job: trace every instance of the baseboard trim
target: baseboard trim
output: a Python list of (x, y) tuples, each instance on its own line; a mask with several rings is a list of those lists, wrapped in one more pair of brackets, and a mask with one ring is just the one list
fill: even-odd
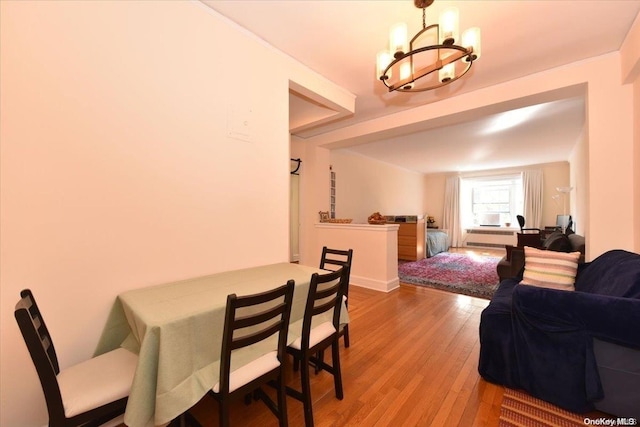
[(386, 281), (379, 280), (358, 276), (350, 275), (350, 286), (357, 286), (365, 288), (388, 293), (393, 290), (399, 288), (399, 277)]

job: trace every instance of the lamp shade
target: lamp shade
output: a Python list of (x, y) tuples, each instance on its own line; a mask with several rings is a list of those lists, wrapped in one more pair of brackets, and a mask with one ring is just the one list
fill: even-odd
[(447, 82), (455, 77), (455, 63), (450, 63), (445, 65), (438, 71), (439, 75), (439, 80), (442, 84), (443, 83)]
[(407, 23), (397, 23), (391, 27), (390, 32), (390, 51), (392, 55), (396, 58), (401, 56), (409, 50)]
[[(407, 61), (400, 63), (400, 79), (403, 80), (412, 77), (413, 71), (411, 62)], [(406, 84), (402, 87), (405, 89), (410, 89), (414, 87), (414, 86), (413, 82), (411, 82)]]
[[(377, 69), (377, 77), (380, 78), (382, 77), (385, 70), (388, 67), (392, 60), (392, 55), (387, 51), (380, 51), (377, 55), (377, 61), (376, 59)], [(387, 78), (391, 78), (392, 74), (391, 69), (387, 72)]]
[(459, 16), (458, 9), (454, 7), (444, 10), (440, 16), (439, 22), (440, 30), (440, 42), (445, 45), (452, 44), (458, 39), (459, 31), (458, 24), (459, 20)]
[(468, 29), (463, 33), (462, 38), (462, 43), (463, 47), (468, 48), (470, 47), (473, 48), (473, 60), (480, 58), (481, 54), (481, 33), (479, 27), (473, 27)]
[(559, 192), (564, 193), (568, 193), (574, 188), (570, 186), (563, 186), (561, 187), (556, 187), (556, 190)]

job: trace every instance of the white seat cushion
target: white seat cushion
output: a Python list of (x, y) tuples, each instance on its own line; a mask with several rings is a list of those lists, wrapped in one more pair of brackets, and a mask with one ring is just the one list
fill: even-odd
[[(331, 322), (325, 322), (310, 330), (310, 335), (309, 344), (310, 348), (336, 332), (335, 328)], [(292, 348), (299, 350), (301, 349), (301, 336), (288, 346)]]
[(128, 396), (137, 364), (138, 356), (122, 347), (113, 351), (106, 353), (60, 371), (57, 377), (64, 407), (65, 415), (71, 417), (76, 415)]
[[(277, 357), (277, 351), (272, 351), (258, 358), (230, 373), (229, 380), (229, 391), (232, 392), (253, 380), (280, 366), (280, 362)], [(212, 389), (214, 393), (219, 393), (219, 382), (214, 385)]]

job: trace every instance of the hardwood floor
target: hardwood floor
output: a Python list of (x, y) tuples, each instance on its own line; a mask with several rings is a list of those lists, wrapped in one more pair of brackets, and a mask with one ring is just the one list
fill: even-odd
[(462, 253), (479, 255), (492, 256), (496, 256), (501, 257), (506, 254), (506, 250), (503, 248), (469, 248), (465, 247), (455, 248), (451, 247), (453, 248), (449, 248), (449, 252), (456, 253)]
[[(350, 288), (349, 304), (351, 348), (341, 348), (341, 358), (344, 386), (344, 398), (341, 402), (334, 397), (332, 376), (325, 372), (311, 376), (315, 426), (497, 426), (504, 388), (483, 381), (477, 372), (479, 348), (478, 332), (480, 313), (489, 301), (410, 285), (401, 284), (400, 288), (389, 293), (378, 292), (354, 286)], [(277, 425), (276, 419), (262, 402), (254, 402), (247, 406), (242, 401), (232, 407), (231, 426), (260, 427)], [(217, 426), (217, 403), (206, 396), (191, 410), (204, 426)], [(289, 426), (302, 426), (304, 422), (301, 403), (293, 399), (287, 399)], [(287, 368), (288, 384), (299, 387), (299, 375), (292, 372), (289, 359)]]

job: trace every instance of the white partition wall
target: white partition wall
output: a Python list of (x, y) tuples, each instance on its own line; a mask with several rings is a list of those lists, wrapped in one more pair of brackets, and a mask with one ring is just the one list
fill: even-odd
[(397, 244), (397, 236), (399, 225), (395, 224), (378, 225), (360, 224), (341, 224), (323, 223), (315, 225), (318, 245), (315, 259), (320, 259), (323, 245), (335, 249), (354, 249), (350, 280), (350, 285), (359, 286), (381, 291), (388, 292), (399, 287)]

